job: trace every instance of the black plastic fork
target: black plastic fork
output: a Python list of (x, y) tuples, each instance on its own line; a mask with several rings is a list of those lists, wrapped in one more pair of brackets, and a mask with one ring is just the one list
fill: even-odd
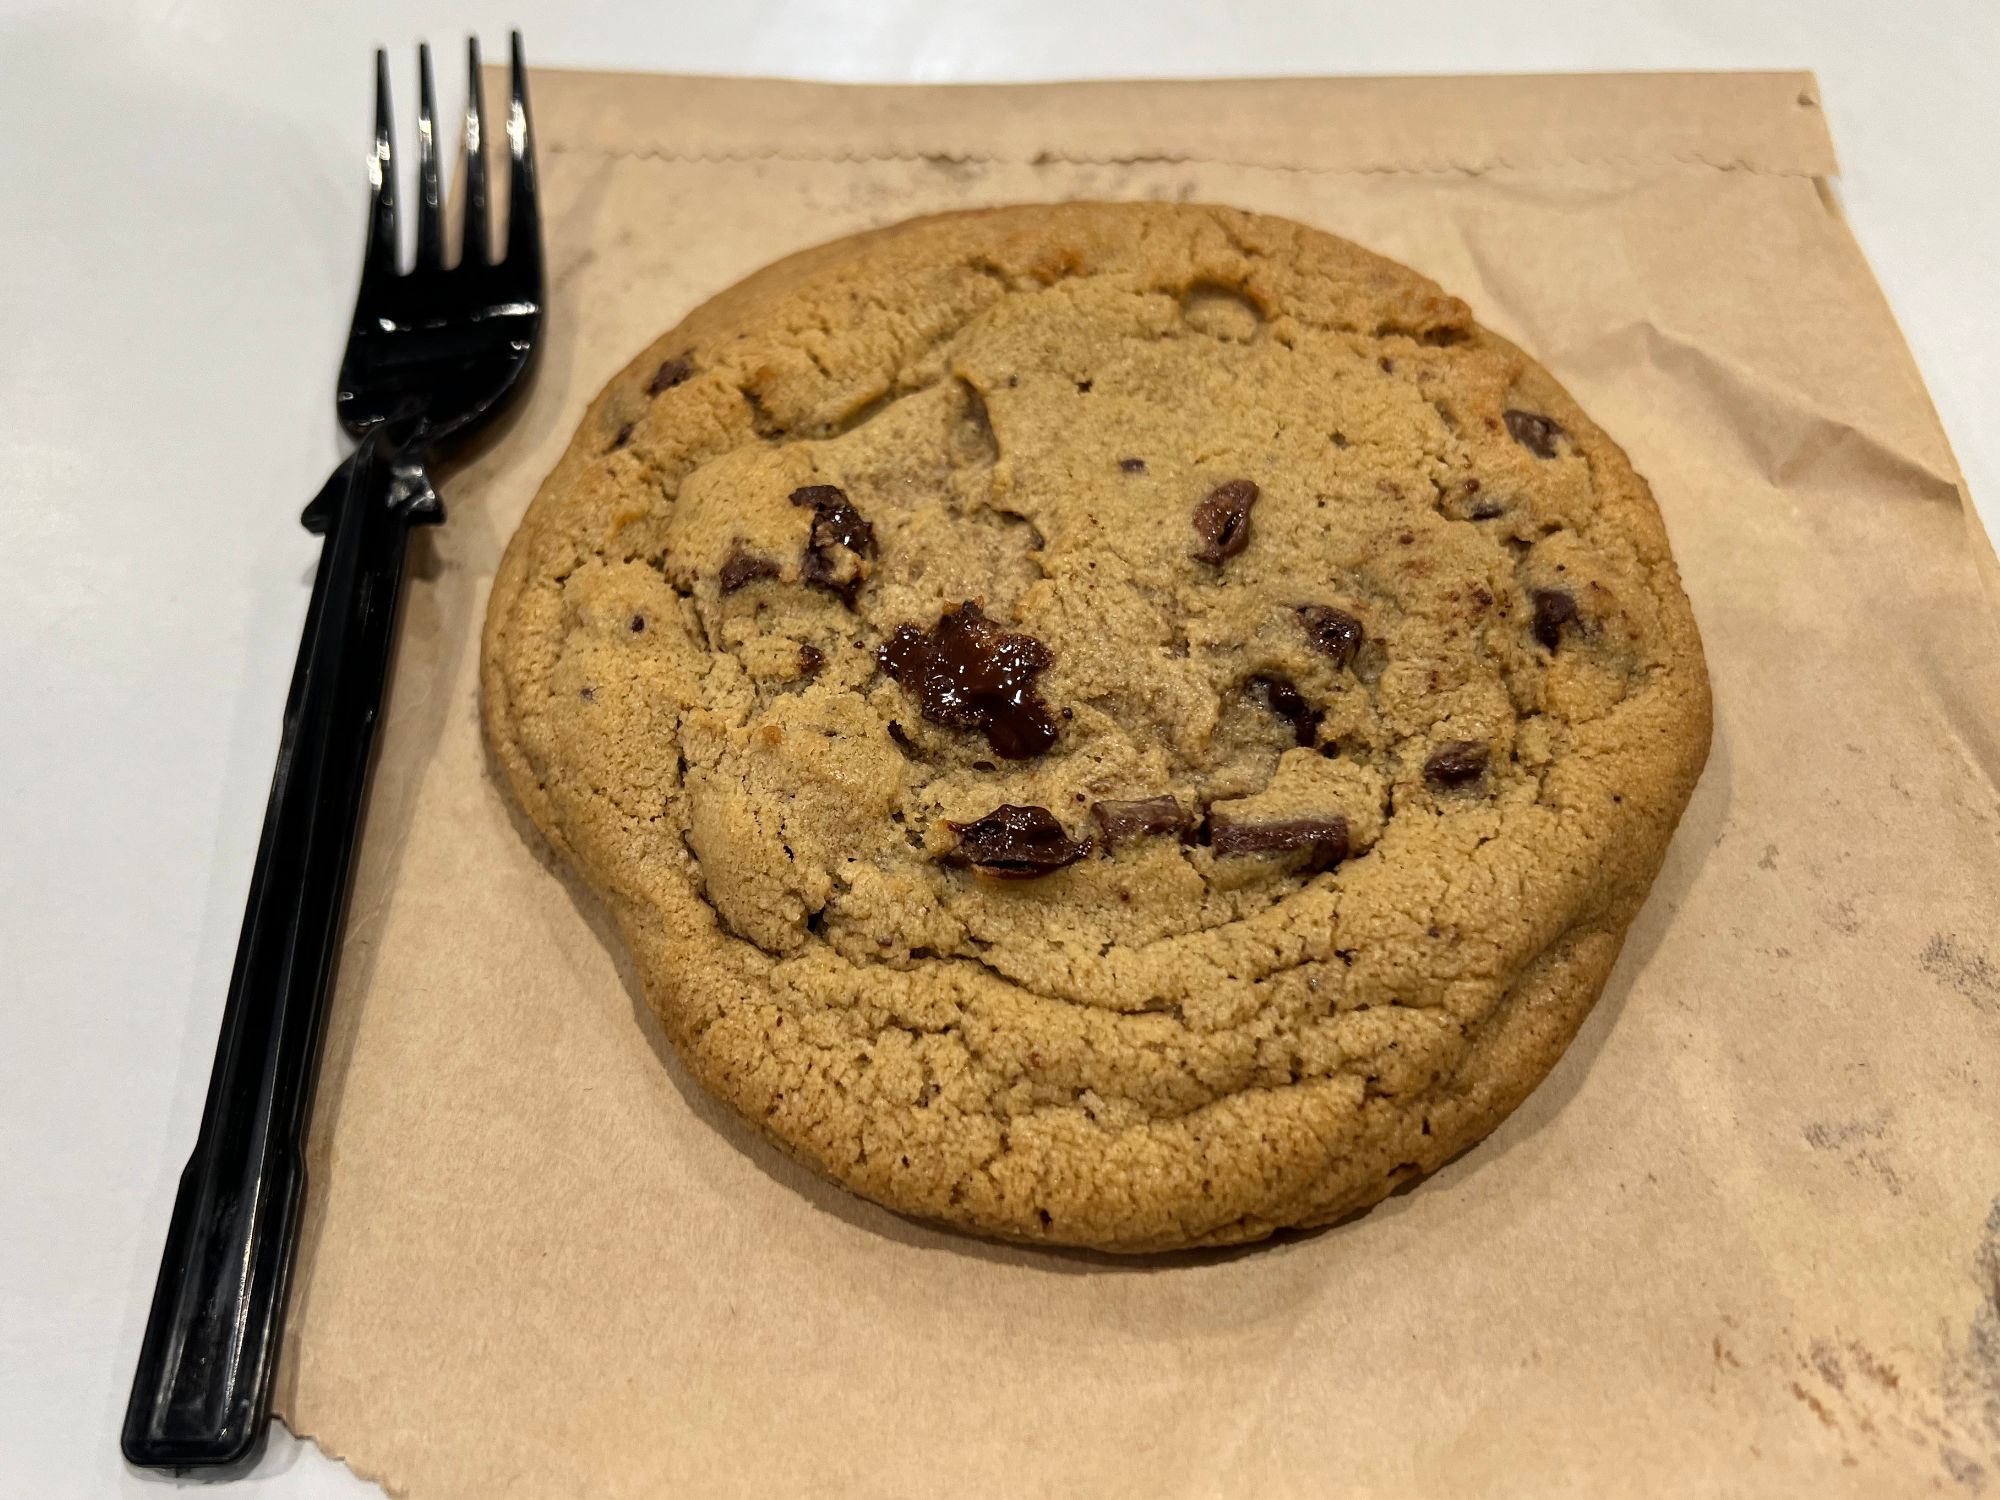
[(305, 1185), (304, 1148), (320, 1040), (390, 657), (409, 530), (445, 516), (427, 469), (433, 454), (490, 421), (517, 389), (542, 329), (544, 283), (533, 149), (521, 37), (512, 35), (512, 95), (506, 129), (511, 160), (508, 237), (502, 259), (491, 259), (479, 49), (471, 40), (461, 262), (447, 270), (429, 47), (420, 47), (420, 197), (415, 268), (397, 274), (398, 217), (386, 55), (377, 52), (377, 114), (364, 268), (337, 389), (337, 414), (359, 445), (303, 513), (304, 525), (325, 537), (285, 713), (280, 748), (197, 1144), (181, 1178), (122, 1434), (122, 1451), (133, 1465), (174, 1470), (239, 1464), (252, 1456), (266, 1428)]

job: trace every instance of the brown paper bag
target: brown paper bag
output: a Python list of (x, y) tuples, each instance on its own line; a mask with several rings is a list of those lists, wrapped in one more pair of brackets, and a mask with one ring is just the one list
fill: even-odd
[[(1288, 1496), (1980, 1493), (2000, 1473), (2000, 645), (1976, 573), (1985, 548), (1914, 365), (1825, 183), (1836, 168), (1811, 78), (1795, 75), (1177, 83), (937, 89), (540, 73), (535, 78), (551, 271), (547, 354), (519, 418), (445, 485), (452, 522), (420, 544), (314, 1123), (311, 1200), (277, 1403), (287, 1422), (395, 1493), (424, 1499), (672, 1495)], [(1597, 1012), (1551, 1078), (1493, 1137), (1428, 1181), (1341, 1226), (1242, 1251), (1127, 1261), (993, 1245), (904, 1221), (808, 1176), (692, 1088), (661, 1040), (601, 911), (552, 861), (493, 776), (476, 726), (477, 631), (500, 548), (599, 385), (696, 302), (791, 249), (926, 211), (1066, 197), (1204, 199), (1302, 218), (1417, 266), (1549, 365), (1654, 484), (1705, 636), (1718, 711), (1714, 755)]]

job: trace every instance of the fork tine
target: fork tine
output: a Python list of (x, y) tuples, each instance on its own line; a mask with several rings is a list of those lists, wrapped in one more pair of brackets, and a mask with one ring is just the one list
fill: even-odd
[(375, 138), (369, 165), (371, 191), (368, 236), (364, 255), (363, 284), (364, 294), (372, 283), (397, 274), (398, 228), (391, 100), (386, 52), (378, 48)]
[(535, 161), (525, 73), (525, 58), (520, 32), (511, 33), (511, 72), (512, 94), (508, 123), (511, 158), (509, 221), (507, 258), (510, 263), (523, 256), (515, 268), (525, 268), (529, 256), (539, 262), (540, 240)]
[(435, 121), (436, 114), (431, 60), (427, 42), (419, 44), (419, 216), (417, 232), (416, 270), (435, 271), (442, 266), (442, 230), (439, 165)]
[(474, 36), (467, 39), (469, 89), (464, 129), (465, 153), (465, 196), (461, 264), (487, 265), (491, 255), (487, 185), (487, 169), (483, 123), (483, 77), (478, 39)]

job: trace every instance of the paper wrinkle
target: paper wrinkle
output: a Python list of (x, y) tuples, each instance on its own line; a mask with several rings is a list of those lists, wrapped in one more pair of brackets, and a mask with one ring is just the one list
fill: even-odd
[[(1984, 975), (2000, 973), (2000, 656), (1964, 520), (1933, 503), (1963, 492), (1899, 335), (1846, 227), (1788, 172), (1833, 159), (1808, 76), (899, 89), (537, 73), (551, 300), (547, 347), (523, 410), (444, 487), (453, 515), (405, 610), (388, 711), (314, 1123), (309, 1201), (277, 1402), (292, 1429), (409, 1500), (658, 1495), (1484, 1496), (1977, 1494), (2000, 1470), (1994, 1291), (1967, 1275), (1994, 1257), (2000, 1135), (1990, 1122), (2000, 1040)], [(1600, 1004), (1550, 1078), (1489, 1139), (1412, 1190), (1341, 1226), (1247, 1250), (1127, 1263), (982, 1243), (892, 1216), (805, 1173), (695, 1088), (665, 1051), (605, 914), (549, 854), (496, 779), (477, 727), (477, 631), (500, 547), (603, 381), (702, 298), (789, 250), (919, 213), (1046, 197), (1194, 198), (1292, 215), (1426, 268), (1549, 366), (1652, 480), (1704, 635), (1718, 710), (1710, 763)], [(1642, 164), (1367, 173), (1339, 162), (1440, 159), (1446, 138), (1519, 162), (1581, 140)], [(1660, 143), (1694, 139), (1756, 171), (1662, 165)], [(1288, 149), (1308, 171), (1219, 162)], [(1200, 133), (1188, 159), (1156, 148)]]
[(1765, 481), (1776, 489), (1808, 488), (1820, 474), (1840, 467), (1843, 448), (1849, 465), (1879, 472), (1886, 493), (1906, 479), (1916, 494), (1957, 508), (1960, 504), (1959, 481), (1869, 431), (1864, 421), (1849, 421), (1826, 411), (1809, 395), (1761, 374), (1690, 336), (1663, 328), (1648, 316), (1609, 331), (1579, 347), (1551, 354), (1552, 360), (1570, 367), (1596, 368), (1602, 353), (1629, 349), (1625, 361), (1656, 369), (1707, 401), (1720, 425), (1728, 431)]

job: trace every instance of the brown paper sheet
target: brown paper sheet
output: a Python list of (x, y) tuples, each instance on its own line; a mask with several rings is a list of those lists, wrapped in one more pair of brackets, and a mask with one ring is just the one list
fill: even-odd
[[(1807, 75), (1238, 82), (931, 89), (543, 73), (534, 78), (552, 273), (547, 355), (519, 420), (445, 485), (452, 518), (418, 556), (314, 1124), (311, 1202), (277, 1404), (288, 1423), (401, 1496), (879, 1495), (1308, 1496), (1885, 1495), (2000, 1492), (2000, 657), (1956, 467), (1905, 346), (1825, 183), (1836, 164)], [(669, 1055), (598, 907), (552, 864), (493, 776), (475, 722), (477, 629), (500, 548), (594, 392), (637, 349), (707, 295), (793, 248), (926, 211), (1075, 196), (1217, 200), (1320, 224), (1428, 272), (1545, 362), (1629, 451), (1657, 490), (1709, 650), (1718, 718), (1713, 757), (1598, 1010), (1552, 1077), (1494, 1136), (1422, 1185), (1339, 1227), (1244, 1251), (1129, 1262), (992, 1245), (904, 1221), (809, 1177), (697, 1093)]]

